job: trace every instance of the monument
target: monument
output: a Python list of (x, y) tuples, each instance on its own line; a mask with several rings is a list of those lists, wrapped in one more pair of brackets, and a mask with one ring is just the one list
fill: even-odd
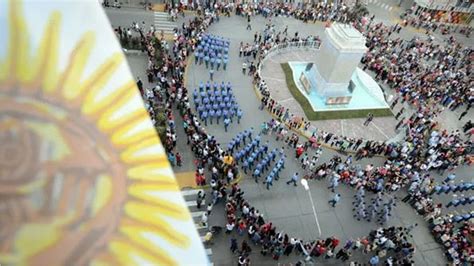
[(305, 76), (315, 84), (314, 88), (320, 96), (324, 97), (326, 104), (348, 104), (352, 98), (352, 94), (354, 86), (351, 82), (352, 76), (360, 60), (367, 49), (365, 45), (365, 37), (352, 26), (339, 23), (335, 23), (330, 27), (326, 28), (324, 37), (322, 43), (321, 49), (317, 56), (316, 67), (304, 72)]
[[(293, 73), (293, 80), (300, 93), (307, 98), (314, 112), (337, 111), (347, 111), (362, 110), (367, 112), (358, 112), (358, 116), (364, 116), (368, 112), (376, 109), (384, 111), (378, 113), (382, 116), (391, 114), (383, 93), (379, 85), (366, 73), (358, 67), (361, 59), (367, 50), (365, 37), (358, 31), (353, 26), (339, 23), (335, 23), (326, 29), (322, 41), (321, 47), (315, 58), (315, 62), (287, 62)], [(356, 117), (353, 113), (349, 117)]]

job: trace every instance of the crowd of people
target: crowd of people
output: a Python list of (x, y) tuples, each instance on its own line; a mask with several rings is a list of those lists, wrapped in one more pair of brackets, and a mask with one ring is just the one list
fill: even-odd
[(236, 15), (249, 16), (260, 14), (266, 18), (282, 16), (291, 17), (302, 20), (304, 22), (315, 21), (334, 21), (345, 22), (349, 20), (349, 8), (343, 3), (336, 6), (334, 3), (321, 2), (304, 4), (300, 2), (296, 4), (273, 2), (261, 2), (253, 4), (247, 4), (245, 3), (237, 5), (236, 10), (235, 9)]
[(473, 55), (473, 49), (458, 42), (452, 37), (445, 43), (437, 43), (430, 36), (423, 40), (419, 36), (407, 41), (400, 38), (389, 38), (395, 32), (395, 26), (388, 27), (380, 23), (375, 25), (366, 33), (368, 50), (362, 61), (364, 68), (374, 71), (377, 79), (388, 84), (399, 92), (403, 102), (407, 102), (415, 106), (426, 105), (434, 106), (439, 103), (444, 107), (454, 111), (465, 106), (468, 110), (474, 101), (474, 93), (471, 89), (474, 82), (470, 79), (471, 69), (470, 63)]
[(433, 12), (423, 12), (420, 6), (413, 5), (412, 8), (408, 9), (403, 13), (400, 16), (403, 25), (409, 25), (413, 27), (418, 29), (422, 28), (426, 30), (426, 33), (432, 33), (439, 32), (443, 35), (451, 34), (456, 33), (462, 34), (468, 38), (469, 38), (473, 28), (469, 25), (464, 25), (460, 24), (456, 25), (450, 23), (454, 22), (449, 20), (454, 18), (454, 16), (445, 16), (446, 20), (445, 23), (440, 22), (440, 21), (433, 18)]
[(235, 231), (237, 235), (243, 238), (239, 246), (236, 236), (231, 237), (230, 251), (239, 254), (238, 261), (240, 265), (250, 265), (249, 255), (255, 247), (259, 247), (261, 256), (270, 256), (275, 260), (279, 260), (282, 255), (288, 256), (293, 253), (306, 258), (298, 263), (299, 265), (319, 257), (327, 259), (339, 259), (346, 262), (358, 249), (369, 257), (368, 264), (373, 265), (378, 265), (380, 261), (385, 260), (388, 265), (413, 264), (412, 257), (415, 250), (414, 245), (410, 242), (411, 236), (410, 232), (413, 226), (380, 228), (371, 232), (368, 236), (354, 239), (348, 239), (342, 246), (339, 239), (333, 236), (325, 239), (318, 239), (310, 241), (290, 236), (282, 231), (278, 230), (270, 221), (266, 221), (260, 211), (248, 203), (243, 197), (244, 193), (237, 184), (233, 184), (229, 190), (218, 186), (213, 190), (218, 191), (225, 197), (226, 229), (226, 233), (231, 234)]
[[(428, 170), (453, 170), (459, 165), (472, 163), (471, 149), (472, 143), (463, 139), (460, 132), (448, 132), (439, 128), (434, 119), (441, 109), (428, 99), (435, 95), (442, 105), (454, 109), (464, 106), (469, 109), (473, 95), (458, 93), (463, 84), (455, 83), (461, 77), (469, 76), (469, 69), (462, 65), (469, 57), (471, 52), (453, 42), (451, 47), (434, 47), (432, 42), (389, 40), (389, 31), (382, 25), (374, 25), (367, 32), (373, 58), (366, 57), (364, 61), (377, 72), (377, 77), (398, 88), (400, 99), (415, 105), (416, 111), (402, 119), (401, 130), (405, 130), (406, 136), (400, 143), (388, 143), (359, 139), (351, 139), (320, 130), (313, 132), (309, 138), (301, 144), (298, 135), (287, 135), (290, 130), (307, 131), (310, 124), (302, 118), (290, 114), (288, 109), (271, 98), (264, 80), (255, 71), (254, 80), (262, 96), (262, 108), (267, 107), (278, 119), (269, 122), (269, 128), (262, 128), (264, 134), (269, 131), (295, 149), (295, 155), (301, 162), (306, 179), (330, 179), (330, 189), (335, 189), (339, 183), (346, 183), (357, 190), (354, 206), (355, 217), (359, 219), (376, 219), (383, 224), (387, 221), (395, 202), (382, 199), (382, 193), (389, 194), (418, 181), (428, 188), (434, 187)], [(294, 250), (308, 256), (321, 256), (348, 259), (355, 248), (374, 253), (369, 262), (376, 266), (381, 258), (386, 257), (386, 262), (396, 264), (410, 262), (415, 247), (408, 241), (406, 229), (393, 227), (376, 230), (367, 237), (356, 240), (350, 240), (337, 253), (333, 238), (305, 242), (280, 233), (243, 199), (243, 192), (234, 184), (229, 193), (225, 185), (231, 183), (238, 174), (237, 162), (244, 163), (253, 158), (253, 164), (261, 167), (260, 173), (256, 173), (257, 167), (249, 169), (257, 182), (265, 167), (270, 171), (265, 181), (268, 188), (284, 166), (284, 156), (279, 159), (271, 171), (269, 162), (275, 160), (278, 150), (264, 152), (266, 145), (252, 144), (256, 136), (242, 149), (250, 148), (247, 153), (243, 153), (238, 144), (245, 138), (236, 136), (231, 149), (224, 150), (213, 136), (209, 135), (199, 121), (203, 114), (197, 104), (195, 112), (191, 109), (187, 91), (183, 83), (184, 71), (188, 57), (199, 45), (208, 26), (215, 21), (216, 14), (208, 12), (197, 17), (177, 31), (172, 47), (168, 48), (163, 44), (162, 64), (155, 64), (156, 50), (154, 34), (141, 34), (149, 59), (150, 81), (157, 81), (157, 86), (149, 92), (138, 86), (145, 98), (159, 98), (164, 102), (171, 143), (171, 151), (176, 144), (174, 114), (176, 109), (182, 118), (187, 141), (196, 157), (196, 181), (199, 185), (210, 184), (212, 191), (212, 205), (225, 200), (228, 231), (232, 231), (235, 225), (239, 234), (248, 233), (250, 241), (261, 246), (261, 254), (266, 255), (271, 253), (275, 260), (284, 254), (289, 255)], [(464, 225), (461, 233), (446, 216), (432, 215), (429, 221), (436, 224), (432, 230), (444, 243), (449, 242), (447, 249), (453, 260), (467, 261), (472, 254), (467, 237), (473, 229)], [(348, 159), (343, 162), (340, 157), (317, 166), (318, 152), (312, 157), (307, 154), (309, 148), (317, 150), (322, 143), (344, 150), (357, 150), (355, 160), (374, 155), (382, 155), (388, 158), (379, 168), (369, 164), (363, 169)], [(277, 43), (299, 40), (315, 40), (297, 36), (286, 39), (287, 31), (276, 34), (269, 24), (269, 31), (264, 33), (261, 41), (256, 37), (257, 60), (261, 60), (269, 49)], [(211, 85), (198, 91), (198, 97), (203, 93), (210, 99), (216, 91), (229, 93), (228, 88)], [(384, 74), (386, 53), (399, 55), (395, 60), (390, 56), (388, 68), (402, 71), (401, 80), (388, 72)], [(312, 18), (313, 14), (301, 11), (285, 11), (280, 7), (264, 13), (284, 12), (288, 15)], [(242, 264), (248, 263), (249, 242), (240, 247)], [(368, 208), (364, 199), (365, 190), (376, 194)], [(372, 58), (383, 66), (381, 71), (371, 65)], [(286, 184), (296, 184), (299, 177), (296, 173)], [(423, 206), (428, 216), (437, 209)], [(433, 87), (445, 86), (446, 90), (439, 94)], [(333, 199), (333, 207), (341, 199), (336, 192)], [(468, 215), (458, 215), (459, 222), (465, 222)], [(428, 62), (426, 68), (416, 65), (421, 60)], [(210, 180), (204, 176), (206, 166), (211, 173)], [(423, 48), (432, 50), (427, 54), (419, 50)], [(169, 160), (178, 163), (177, 154), (173, 154), (175, 158)], [(430, 54), (435, 49), (439, 49), (435, 56)], [(431, 189), (423, 197), (430, 197)], [(198, 51), (196, 63), (201, 60)], [(158, 115), (149, 109), (153, 117)], [(413, 204), (422, 204), (420, 199)], [(416, 55), (405, 55), (405, 51)], [(254, 163), (258, 157), (261, 161)]]
[[(364, 201), (359, 197), (354, 203), (355, 218), (370, 220), (375, 219), (382, 224), (388, 221), (394, 202), (393, 198), (382, 205), (378, 203), (381, 191), (394, 192), (406, 186), (420, 175), (428, 186), (433, 186), (433, 179), (427, 171), (435, 170), (439, 172), (452, 171), (461, 165), (471, 165), (473, 161), (472, 152), (472, 142), (461, 135), (460, 131), (449, 132), (441, 129), (435, 119), (445, 108), (453, 111), (464, 106), (467, 110), (459, 117), (460, 121), (470, 108), (474, 99), (470, 77), (470, 63), (472, 56), (472, 48), (463, 46), (450, 37), (447, 44), (435, 43), (431, 37), (424, 41), (415, 38), (409, 41), (404, 41), (400, 38), (389, 38), (401, 30), (400, 24), (388, 27), (380, 23), (368, 27), (364, 33), (367, 37), (369, 50), (362, 60), (366, 68), (376, 73), (376, 78), (394, 88), (399, 95), (391, 104), (392, 110), (400, 101), (401, 105), (406, 102), (412, 105), (415, 111), (411, 113), (405, 112), (405, 107), (401, 106), (395, 117), (400, 120), (396, 128), (406, 133), (405, 139), (397, 143), (388, 143), (359, 139), (352, 139), (326, 132), (312, 133), (313, 143), (304, 146), (309, 147), (315, 142), (324, 142), (341, 150), (352, 149), (356, 151), (355, 160), (376, 155), (384, 155), (388, 160), (380, 167), (367, 166), (365, 170), (341, 162), (336, 172), (324, 164), (310, 172), (310, 176), (318, 178), (330, 176), (333, 171), (337, 175), (330, 178), (336, 182), (342, 181), (362, 190), (366, 189), (378, 194), (367, 209)], [(270, 97), (270, 90), (257, 71), (254, 76), (256, 85), (261, 95), (261, 110), (265, 107), (279, 119), (278, 131), (286, 135), (287, 131), (280, 128), (297, 129), (309, 128), (303, 119), (290, 114), (289, 110)], [(334, 207), (340, 200), (340, 194), (335, 193), (329, 202)], [(473, 250), (463, 250), (460, 262), (465, 262)], [(470, 213), (455, 216), (460, 222), (470, 218)], [(472, 126), (469, 120), (463, 131), (470, 133)], [(419, 210), (424, 201), (416, 201), (415, 209)], [(261, 60), (266, 54), (260, 53), (255, 56)], [(294, 141), (295, 148), (298, 144), (298, 139), (291, 137)], [(261, 39), (257, 33), (255, 41)], [(469, 198), (461, 202), (467, 204)], [(459, 257), (448, 256), (453, 260)], [(269, 41), (270, 46), (276, 44)]]
[(472, 246), (470, 237), (474, 232), (474, 227), (468, 222), (474, 215), (474, 211), (462, 211), (459, 213), (457, 207), (471, 204), (474, 197), (457, 197), (450, 201), (444, 207), (442, 203), (436, 203), (437, 195), (443, 194), (455, 196), (451, 193), (465, 193), (472, 189), (474, 185), (472, 182), (456, 182), (456, 174), (450, 174), (440, 183), (436, 183), (433, 179), (428, 176), (417, 176), (413, 177), (408, 189), (408, 195), (402, 201), (412, 205), (414, 209), (428, 221), (429, 227), (436, 240), (446, 248), (446, 257), (456, 265), (472, 262), (472, 257), (474, 253)]
[[(196, 173), (196, 183), (200, 185), (210, 184), (214, 186), (223, 182), (230, 183), (238, 175), (238, 170), (232, 161), (233, 159), (227, 155), (213, 136), (208, 134), (197, 118), (203, 113), (193, 112), (189, 101), (188, 92), (183, 82), (185, 69), (189, 56), (199, 45), (201, 40), (207, 36), (206, 31), (207, 27), (216, 21), (216, 14), (212, 12), (207, 12), (201, 16), (196, 17), (187, 23), (183, 23), (182, 27), (176, 30), (173, 43), (170, 48), (163, 36), (157, 38), (156, 32), (152, 31), (145, 33), (139, 28), (140, 37), (148, 57), (148, 66), (147, 73), (151, 73), (148, 82), (157, 84), (154, 88), (144, 89), (143, 82), (138, 78), (137, 85), (145, 100), (151, 118), (155, 122), (162, 111), (166, 117), (166, 136), (170, 136), (164, 140), (170, 162), (179, 167), (182, 163), (182, 155), (175, 150), (177, 140), (176, 133), (175, 110), (183, 121), (182, 125), (186, 134), (186, 141), (195, 155)], [(242, 111), (235, 107), (235, 101), (230, 84), (222, 85), (208, 83), (199, 88), (201, 94), (205, 92), (210, 104), (210, 98), (214, 99), (211, 109), (215, 103), (220, 110), (221, 103), (226, 103), (224, 109), (232, 102), (231, 108), (238, 121), (242, 115)], [(212, 38), (208, 49), (218, 49), (213, 46), (216, 39)], [(159, 99), (164, 109), (156, 109), (156, 103)], [(205, 170), (206, 166), (211, 173), (211, 178), (206, 178)], [(217, 52), (227, 53), (225, 47)], [(219, 199), (213, 195), (215, 203)], [(171, 143), (167, 146), (168, 138)], [(211, 91), (211, 95), (206, 94)], [(218, 104), (218, 99), (222, 99)]]

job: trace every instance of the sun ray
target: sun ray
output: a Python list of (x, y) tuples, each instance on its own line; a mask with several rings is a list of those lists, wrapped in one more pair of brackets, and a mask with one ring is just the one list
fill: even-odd
[(106, 204), (110, 198), (113, 192), (112, 189), (112, 181), (111, 183), (112, 178), (110, 176), (106, 175), (101, 175), (99, 176), (98, 176), (96, 188), (101, 193), (96, 193), (92, 201), (91, 205), (91, 209), (92, 215), (96, 215)]
[(81, 83), (76, 85), (75, 87), (71, 86), (64, 86), (63, 95), (66, 99), (71, 100), (79, 101), (78, 97), (82, 96), (83, 92), (99, 87), (100, 88), (104, 87), (123, 60), (123, 55), (117, 52), (112, 55), (94, 71), (92, 75), (88, 79)]
[(22, 8), (21, 1), (10, 0), (9, 3), (9, 37), (7, 61), (7, 69), (11, 70), (8, 76), (12, 82), (19, 82), (24, 84), (31, 80), (31, 72), (29, 68), (29, 46), (28, 31), (25, 19), (21, 13)]
[(143, 107), (142, 100), (140, 95), (136, 93), (136, 91), (131, 90), (125, 95), (106, 110), (101, 116), (98, 122), (98, 125), (100, 129), (105, 131), (109, 131), (119, 126), (127, 124), (131, 120), (140, 120), (149, 118), (147, 111)]
[(155, 186), (146, 184), (142, 185), (133, 185), (128, 188), (128, 193), (133, 196), (148, 203), (153, 204), (154, 207), (161, 208), (163, 214), (166, 214), (172, 218), (184, 220), (190, 218), (186, 211), (186, 209), (173, 202), (166, 200), (162, 197), (156, 196), (156, 190), (154, 190)]
[(173, 173), (168, 167), (169, 166), (168, 161), (162, 160), (154, 163), (144, 164), (131, 168), (127, 172), (128, 177), (135, 180), (152, 181), (156, 184), (160, 184), (160, 191), (166, 190), (167, 191), (174, 191), (179, 190), (175, 183)]
[(164, 153), (163, 146), (158, 142), (157, 142), (155, 137), (143, 141), (137, 144), (127, 148), (121, 155), (121, 159), (125, 162), (129, 164), (136, 164), (157, 162), (164, 161), (167, 159)]
[(169, 261), (159, 257), (155, 255), (151, 254), (136, 246), (129, 243), (129, 241), (123, 240), (113, 240), (109, 245), (110, 250), (115, 256), (119, 262), (123, 265), (176, 265), (176, 261), (173, 260)]
[(138, 120), (130, 123), (115, 131), (111, 138), (113, 144), (119, 147), (126, 147), (142, 140), (150, 138), (154, 136), (156, 137), (156, 130), (152, 127), (148, 117), (144, 119)]
[(100, 266), (115, 265), (119, 265), (119, 263), (116, 259), (116, 257), (112, 256), (111, 252), (107, 251), (109, 250), (105, 250), (95, 255), (93, 259), (91, 261), (89, 265), (94, 266)]
[(132, 200), (130, 199), (127, 203), (128, 207), (136, 211), (145, 213), (148, 211), (148, 215), (153, 215), (164, 216), (179, 220), (185, 220), (191, 218), (184, 207), (180, 207), (178, 204), (168, 201), (164, 203), (160, 203), (155, 200), (153, 201), (149, 200), (153, 197), (147, 196), (139, 195), (141, 190), (145, 189), (145, 187), (152, 188), (154, 187), (150, 185), (145, 185), (141, 188), (132, 186), (128, 187), (128, 192), (136, 197), (143, 198), (151, 202), (148, 203), (141, 201)]
[(99, 113), (104, 110), (108, 109), (108, 107), (118, 99), (122, 97), (126, 93), (136, 88), (136, 85), (134, 81), (130, 81), (121, 86), (118, 88), (113, 90), (113, 93), (111, 93), (105, 97), (101, 97), (100, 100), (98, 95), (102, 92), (102, 88), (97, 87), (90, 89), (87, 95), (84, 100), (82, 108), (82, 112), (87, 115), (94, 115)]
[(164, 264), (169, 265), (173, 264), (173, 259), (161, 248), (160, 248), (154, 243), (148, 239), (145, 235), (148, 234), (154, 234), (154, 229), (150, 227), (137, 226), (133, 226), (121, 225), (120, 228), (120, 232), (127, 236), (127, 238), (133, 241), (137, 245), (143, 246), (144, 248), (160, 258), (160, 259)]
[(161, 191), (172, 192), (179, 191), (179, 188), (177, 184), (165, 183), (157, 183), (159, 182), (150, 183), (146, 182), (148, 183), (134, 183), (129, 186), (129, 188), (133, 186), (149, 186), (154, 188), (157, 192)]
[(155, 232), (163, 238), (175, 245), (179, 247), (186, 247), (190, 244), (190, 240), (188, 236), (184, 234), (177, 230), (164, 219), (160, 213), (153, 212), (147, 208), (143, 209), (141, 206), (137, 206), (126, 202), (125, 208), (125, 212), (130, 219), (122, 219), (122, 224), (126, 221), (134, 221), (132, 224), (139, 223), (141, 227), (151, 228)]
[(60, 28), (61, 22), (61, 14), (57, 11), (51, 15), (45, 32), (42, 39), (38, 52), (37, 51), (38, 56), (37, 60), (32, 64), (37, 68), (32, 71), (35, 73), (35, 83), (32, 89), (38, 89), (41, 83), (43, 90), (50, 91), (57, 86), (57, 79), (58, 57)]
[(62, 74), (58, 83), (58, 84), (54, 90), (61, 89), (68, 91), (73, 91), (79, 87), (80, 80), (82, 76), (85, 66), (88, 60), (95, 41), (95, 36), (93, 32), (86, 32), (83, 36), (74, 49), (71, 53), (69, 60), (68, 65), (65, 70)]

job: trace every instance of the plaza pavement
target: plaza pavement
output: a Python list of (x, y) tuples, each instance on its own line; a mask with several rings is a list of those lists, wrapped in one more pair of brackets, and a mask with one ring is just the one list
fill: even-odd
[[(293, 152), (287, 152), (288, 161), (286, 167), (281, 175), (281, 179), (275, 182), (270, 191), (266, 191), (263, 184), (257, 184), (250, 178), (244, 178), (240, 184), (245, 193), (244, 198), (263, 213), (265, 218), (271, 221), (279, 230), (283, 230), (291, 236), (307, 239), (314, 239), (318, 237), (311, 205), (307, 194), (301, 186), (295, 187), (286, 185), (285, 182), (296, 170), (302, 174), (302, 170), (295, 160)], [(223, 126), (211, 125), (207, 127), (208, 132), (216, 137), (223, 147), (239, 132), (252, 127), (258, 130), (260, 125), (263, 121), (268, 121), (272, 118), (269, 113), (258, 109), (259, 102), (253, 90), (250, 76), (244, 76), (241, 72), (241, 65), (243, 61), (238, 56), (238, 48), (240, 41), (251, 43), (255, 31), (263, 29), (265, 22), (262, 17), (255, 17), (252, 22), (253, 30), (246, 32), (242, 17), (233, 16), (229, 18), (221, 18), (220, 22), (211, 26), (207, 32), (228, 38), (231, 42), (229, 66), (227, 72), (219, 71), (214, 74), (214, 78), (218, 83), (230, 81), (233, 86), (233, 90), (239, 104), (244, 111), (244, 115), (241, 124), (231, 124), (227, 133), (223, 131)], [(336, 236), (343, 241), (351, 237), (355, 238), (367, 235), (371, 229), (377, 228), (376, 224), (353, 219), (352, 202), (353, 190), (342, 185), (338, 191), (343, 197), (340, 205), (332, 209), (327, 202), (332, 195), (327, 188), (327, 182), (323, 181), (310, 182), (311, 190), (322, 231), (322, 237)], [(438, 246), (426, 228), (420, 227), (414, 231), (415, 240), (420, 252), (416, 253), (415, 260), (423, 265), (428, 263), (431, 258), (435, 261), (444, 261)], [(213, 247), (212, 261), (217, 265), (230, 265), (235, 262), (235, 258), (230, 255), (228, 249), (230, 237), (225, 237), (217, 240)], [(423, 224), (422, 219), (408, 206), (400, 203), (388, 225), (412, 224), (416, 222)], [(314, 24), (303, 24), (296, 20), (285, 18), (279, 18), (275, 23), (289, 26), (290, 37), (298, 29), (300, 35), (305, 36), (309, 34), (320, 35), (322, 28)], [(200, 82), (208, 79), (208, 72), (203, 65), (199, 66), (191, 63), (187, 73), (187, 88), (192, 91)], [(211, 224), (225, 225), (225, 219), (222, 206), (218, 206), (210, 218)], [(276, 265), (275, 261), (254, 253), (250, 257), (255, 265)], [(332, 151), (325, 149), (319, 162), (326, 162), (336, 154)], [(262, 142), (269, 140), (272, 148), (281, 147), (282, 143), (264, 135)], [(299, 258), (293, 255), (288, 258), (280, 258), (280, 263), (297, 261)], [(383, 159), (372, 159), (360, 162), (364, 165), (368, 163), (381, 164)], [(341, 261), (327, 261), (330, 263), (341, 264)], [(366, 262), (366, 258), (362, 258), (357, 260)]]
[[(267, 84), (273, 99), (290, 109), (290, 113), (294, 114), (298, 116), (306, 117), (302, 108), (287, 88), (285, 76), (281, 64), (289, 61), (312, 62), (316, 62), (319, 51), (299, 49), (292, 51), (284, 51), (276, 54), (270, 55), (268, 60), (263, 63), (261, 70), (261, 75)], [(352, 138), (359, 138), (362, 136), (367, 139), (385, 141), (390, 140), (396, 136), (398, 132), (395, 132), (394, 127), (397, 123), (393, 116), (391, 117), (377, 117), (367, 126), (362, 125), (367, 118), (342, 119), (311, 121), (311, 126), (309, 130), (311, 132), (318, 129), (333, 133), (340, 136), (346, 136)]]
[[(295, 171), (303, 172), (300, 166), (295, 162), (293, 153), (288, 152), (286, 168), (281, 175), (281, 179), (275, 182), (271, 190), (267, 191), (262, 184), (257, 184), (251, 179), (245, 176), (241, 182), (241, 186), (245, 192), (244, 198), (263, 213), (265, 218), (273, 222), (279, 230), (283, 230), (291, 236), (307, 239), (314, 239), (318, 236), (310, 202), (307, 194), (301, 186), (295, 187), (289, 186), (284, 183)], [(222, 125), (218, 126), (214, 125), (207, 127), (208, 132), (215, 136), (224, 147), (236, 133), (253, 126), (257, 131), (262, 121), (268, 121), (271, 117), (267, 112), (258, 110), (258, 101), (252, 88), (250, 77), (241, 75), (241, 61), (238, 56), (238, 46), (241, 41), (252, 42), (255, 30), (261, 30), (264, 26), (264, 20), (260, 17), (254, 17), (252, 23), (253, 31), (246, 31), (243, 18), (233, 16), (229, 18), (221, 18), (220, 22), (211, 26), (208, 32), (229, 38), (231, 43), (229, 67), (226, 72), (219, 71), (215, 73), (215, 79), (219, 82), (223, 80), (232, 82), (234, 93), (244, 113), (241, 124), (232, 124), (226, 134)], [(377, 228), (376, 224), (352, 219), (351, 205), (353, 190), (341, 184), (337, 190), (343, 197), (337, 208), (332, 208), (326, 203), (332, 193), (325, 187), (329, 184), (325, 181), (315, 181), (309, 183), (322, 231), (322, 237), (335, 236), (343, 241), (350, 237), (356, 238), (367, 235), (370, 230)], [(393, 213), (388, 225), (408, 225), (416, 222), (421, 225), (414, 229), (413, 234), (417, 250), (415, 254), (415, 261), (417, 265), (442, 265), (447, 263), (442, 248), (436, 243), (428, 230), (424, 221), (412, 208), (404, 203), (399, 202)], [(217, 236), (212, 247), (212, 262), (216, 265), (235, 265), (237, 258), (228, 251), (230, 240), (229, 236)], [(290, 18), (278, 18), (274, 23), (282, 25), (288, 24), (291, 35), (297, 28), (302, 37), (309, 34), (322, 35), (322, 25), (314, 24), (305, 24)], [(185, 139), (179, 116), (175, 114), (178, 133), (178, 149), (185, 157), (185, 163), (182, 168), (174, 168), (178, 172), (193, 171), (192, 156), (187, 145), (181, 140)], [(192, 90), (201, 81), (207, 80), (208, 72), (204, 66), (197, 66), (192, 63), (189, 68), (187, 74), (187, 89)], [(140, 56), (127, 56), (134, 76), (140, 76), (147, 87), (144, 71), (146, 64), (146, 57)], [(259, 248), (253, 247), (254, 251), (251, 255), (252, 265), (276, 265), (277, 262), (258, 254)], [(210, 217), (210, 224), (225, 225), (223, 205), (217, 205)], [(462, 167), (456, 171), (459, 181), (463, 180), (472, 179), (472, 168)], [(336, 152), (325, 149), (318, 163), (327, 162)], [(283, 256), (278, 263), (295, 262), (301, 258), (292, 255), (289, 257)], [(378, 165), (384, 161), (379, 158), (365, 160), (358, 162), (363, 165), (370, 163)], [(262, 142), (269, 140), (271, 147), (280, 147), (282, 143), (278, 143), (272, 138), (264, 136)], [(368, 258), (357, 253), (350, 259), (365, 263)], [(320, 258), (317, 260), (326, 264), (342, 265), (341, 261), (335, 260), (326, 261)], [(438, 201), (447, 201), (446, 197), (439, 197)], [(243, 237), (238, 237), (239, 243)], [(405, 193), (401, 192), (399, 198)], [(441, 176), (436, 176), (439, 181)]]

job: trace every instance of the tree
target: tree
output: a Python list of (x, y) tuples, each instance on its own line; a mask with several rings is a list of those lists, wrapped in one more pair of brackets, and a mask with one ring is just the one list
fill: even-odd
[(162, 143), (166, 146), (166, 127), (167, 119), (164, 113), (164, 110), (161, 110), (161, 112), (158, 112), (155, 117), (155, 121), (156, 123), (155, 128)]

